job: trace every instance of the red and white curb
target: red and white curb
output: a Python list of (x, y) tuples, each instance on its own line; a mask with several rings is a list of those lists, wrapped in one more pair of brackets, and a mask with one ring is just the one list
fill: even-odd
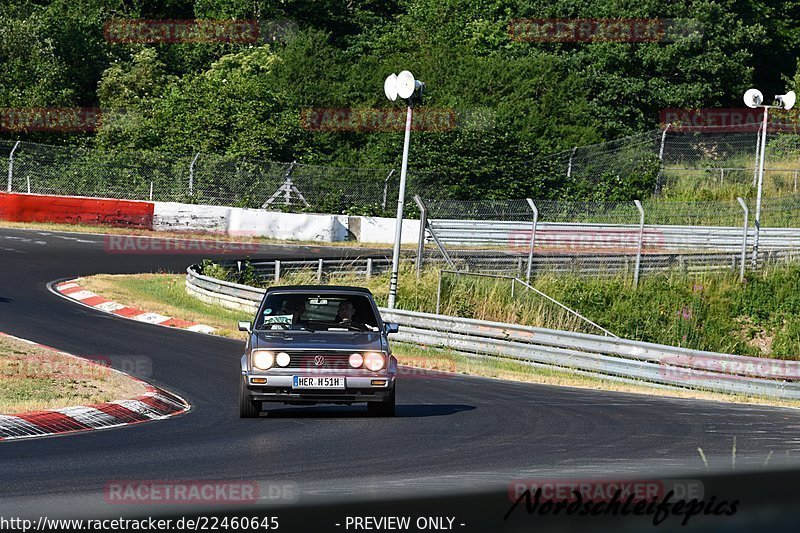
[(52, 351), (62, 355), (79, 359), (85, 364), (95, 364), (108, 370), (122, 374), (128, 378), (145, 384), (146, 391), (143, 395), (130, 399), (117, 400), (111, 402), (9, 415), (0, 414), (0, 441), (15, 440), (27, 438), (112, 428), (167, 418), (190, 410), (190, 404), (182, 398), (120, 371), (51, 347), (0, 332), (0, 336), (7, 337)]
[(182, 329), (200, 333), (210, 334), (216, 331), (213, 327), (142, 310), (127, 306), (104, 298), (82, 287), (74, 281), (66, 281), (52, 285), (53, 290), (66, 297), (89, 307), (108, 313), (138, 321), (163, 326)]

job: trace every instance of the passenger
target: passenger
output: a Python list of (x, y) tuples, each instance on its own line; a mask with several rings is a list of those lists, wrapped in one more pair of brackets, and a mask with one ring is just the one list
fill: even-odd
[(292, 300), (288, 300), (284, 303), (283, 307), (284, 311), (288, 314), (292, 314), (292, 325), (300, 323), (302, 316), (306, 309), (305, 306), (305, 299), (294, 299)]

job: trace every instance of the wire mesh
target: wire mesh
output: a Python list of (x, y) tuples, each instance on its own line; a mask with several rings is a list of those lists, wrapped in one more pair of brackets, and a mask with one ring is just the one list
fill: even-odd
[[(175, 202), (295, 211), (380, 215), (389, 213), (395, 205), (387, 190), (398, 175), (389, 169), (371, 168), (350, 168), (255, 160), (210, 154), (173, 154), (151, 151), (110, 151), (69, 146), (55, 146), (23, 142), (14, 150), (13, 164), (12, 191), (60, 195), (72, 195)], [(3, 176), (7, 176), (13, 141), (0, 141)]]

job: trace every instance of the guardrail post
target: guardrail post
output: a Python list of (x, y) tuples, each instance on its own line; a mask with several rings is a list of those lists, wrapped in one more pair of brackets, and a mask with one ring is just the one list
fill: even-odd
[(370, 279), (372, 274), (373, 262), (372, 258), (367, 258), (366, 261), (366, 279), (368, 280)]
[(748, 226), (749, 210), (745, 202), (741, 197), (737, 197), (737, 201), (742, 208), (744, 213), (743, 224), (742, 246), (741, 251), (741, 260), (739, 281), (743, 282), (745, 274), (746, 252), (748, 232)]
[(194, 188), (194, 167), (197, 160), (200, 154), (201, 153), (197, 152), (194, 157), (190, 164), (189, 171), (189, 196), (193, 196)]
[(640, 200), (634, 200), (635, 205), (638, 210), (640, 215), (639, 232), (637, 251), (634, 274), (634, 287), (637, 289), (640, 275), (641, 258), (643, 243), (643, 235), (645, 214), (642, 206)]
[(280, 283), (281, 269), (281, 264), (280, 260), (275, 260), (274, 263), (274, 279), (276, 283)]
[(421, 275), (421, 271), (424, 259), (423, 257), (424, 251), (425, 230), (427, 223), (427, 207), (419, 196), (415, 194), (414, 197), (415, 202), (420, 210), (420, 221), (416, 264), (416, 270), (417, 278), (419, 279)]
[(319, 260), (318, 258), (317, 277), (317, 282), (318, 284), (322, 284), (323, 271), (323, 261), (324, 261), (321, 257)]
[(528, 198), (526, 200), (533, 213), (533, 215), (530, 244), (528, 255), (528, 262), (526, 274), (526, 281), (530, 284), (532, 269), (532, 265), (535, 242), (536, 232), (538, 221), (539, 212), (532, 199)]
[(14, 145), (10, 153), (9, 158), (8, 169), (8, 173), (7, 192), (12, 192), (13, 170), (14, 154), (16, 150), (20, 143), (19, 139)]

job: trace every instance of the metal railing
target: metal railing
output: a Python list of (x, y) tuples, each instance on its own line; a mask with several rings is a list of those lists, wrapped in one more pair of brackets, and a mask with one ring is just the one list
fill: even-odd
[[(394, 336), (394, 340), (448, 349), (469, 355), (497, 358), (579, 374), (632, 382), (646, 382), (665, 386), (696, 389), (733, 394), (750, 395), (786, 399), (800, 399), (800, 364), (795, 361), (774, 360), (703, 351), (604, 336), (394, 309), (379, 309), (384, 320), (400, 323), (400, 332)], [(187, 268), (186, 287), (188, 292), (204, 300), (228, 307), (255, 311), (265, 291), (200, 275), (195, 265)]]

